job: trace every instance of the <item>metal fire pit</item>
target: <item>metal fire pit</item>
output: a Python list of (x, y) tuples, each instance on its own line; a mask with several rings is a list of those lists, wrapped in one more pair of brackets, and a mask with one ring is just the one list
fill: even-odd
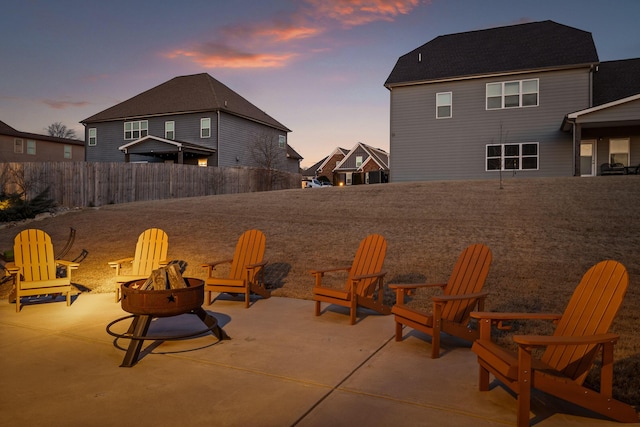
[[(192, 278), (185, 278), (188, 287), (177, 289), (155, 290), (144, 290), (136, 289), (136, 285), (142, 285), (147, 279), (131, 281), (122, 285), (122, 309), (133, 314), (115, 320), (106, 327), (107, 333), (117, 338), (130, 339), (130, 343), (122, 363), (120, 367), (131, 367), (137, 362), (144, 340), (178, 340), (198, 336), (210, 332), (220, 340), (229, 338), (219, 325), (216, 318), (208, 314), (202, 307), (204, 299), (204, 280)], [(148, 336), (147, 333), (151, 322), (153, 318), (178, 316), (184, 314), (196, 314), (207, 328), (191, 333), (167, 336)], [(132, 318), (134, 319), (125, 334), (118, 334), (111, 331), (111, 327), (120, 322)]]

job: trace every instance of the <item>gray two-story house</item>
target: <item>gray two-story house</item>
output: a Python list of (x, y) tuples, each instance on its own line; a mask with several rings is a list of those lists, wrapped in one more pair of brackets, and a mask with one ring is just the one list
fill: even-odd
[(232, 90), (206, 73), (176, 77), (155, 87), (81, 121), (85, 128), (86, 160), (92, 162), (168, 162), (206, 166), (230, 167), (235, 166), (262, 167), (266, 164), (272, 168), (294, 173), (299, 173), (300, 156), (287, 143), (288, 128)]
[(614, 162), (629, 166), (640, 163), (640, 130), (637, 119), (640, 115), (639, 85), (626, 79), (619, 93), (608, 97), (599, 95), (609, 103), (594, 111), (600, 101), (593, 95), (608, 90), (595, 88), (594, 81), (611, 82), (606, 70), (627, 71), (636, 63), (600, 64), (591, 33), (549, 21), (544, 21), (441, 36), (400, 57), (385, 83), (390, 95), (390, 180), (394, 182), (449, 179), (485, 179), (495, 177), (499, 171), (532, 177), (591, 175), (598, 174), (600, 164)]

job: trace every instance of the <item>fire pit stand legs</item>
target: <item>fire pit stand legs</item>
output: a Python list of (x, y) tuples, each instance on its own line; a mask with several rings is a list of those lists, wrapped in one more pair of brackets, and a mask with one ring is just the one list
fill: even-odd
[[(216, 318), (210, 315), (200, 307), (188, 312), (191, 314), (195, 314), (208, 328), (195, 332), (186, 334), (169, 336), (147, 336), (148, 330), (152, 320), (155, 316), (144, 314), (137, 314), (130, 316), (123, 317), (112, 322), (106, 327), (107, 333), (117, 338), (124, 338), (130, 340), (128, 348), (120, 367), (131, 367), (137, 362), (144, 340), (158, 340), (162, 341), (169, 340), (178, 340), (201, 335), (208, 332), (212, 332), (219, 340), (229, 339), (229, 337), (219, 325)], [(115, 324), (132, 317), (134, 318), (127, 332), (123, 334), (118, 334), (111, 331), (111, 327)]]

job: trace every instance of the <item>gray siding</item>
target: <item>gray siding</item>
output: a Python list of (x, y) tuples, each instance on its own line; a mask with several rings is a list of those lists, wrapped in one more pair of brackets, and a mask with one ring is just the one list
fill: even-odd
[[(244, 166), (248, 166), (252, 167), (256, 166), (251, 150), (252, 145), (265, 138), (270, 138), (277, 145), (279, 135), (285, 135), (287, 133), (258, 123), (246, 120), (234, 115), (227, 114), (220, 112), (220, 138), (221, 142), (218, 155), (220, 167)], [(286, 147), (281, 149), (282, 158), (280, 164), (280, 169), (287, 169), (286, 152)]]
[(356, 161), (356, 156), (362, 156), (363, 165), (370, 156), (364, 149), (360, 144), (354, 151), (350, 152), (344, 163), (341, 165), (340, 170), (357, 170)]
[[(517, 171), (518, 176), (572, 176), (573, 152), (571, 134), (561, 132), (560, 127), (564, 116), (568, 113), (589, 107), (590, 90), (589, 69), (581, 69), (474, 79), (399, 87), (394, 87), (390, 93), (390, 178), (392, 182), (450, 179), (490, 179), (498, 176), (498, 171), (485, 171), (486, 151), (487, 144), (538, 142), (539, 146), (539, 171)], [(539, 78), (539, 106), (496, 110), (486, 110), (485, 88), (487, 83), (519, 80)], [(453, 92), (452, 119), (436, 119), (435, 95), (440, 92)]]
[[(138, 119), (148, 121), (148, 134), (165, 138), (165, 121), (175, 121), (175, 140), (192, 143), (205, 147), (218, 150), (217, 154), (210, 157), (208, 162), (209, 166), (231, 167), (236, 166), (256, 166), (250, 151), (250, 145), (263, 135), (267, 135), (273, 139), (277, 145), (279, 135), (287, 136), (286, 132), (233, 115), (219, 112), (210, 112), (164, 116)], [(86, 125), (85, 132), (85, 138), (88, 142), (88, 128), (97, 128), (97, 145), (92, 147), (87, 146), (87, 161), (94, 162), (125, 162), (125, 155), (117, 148), (134, 140), (124, 140), (124, 121), (113, 121)], [(130, 161), (135, 162), (139, 161), (158, 162), (163, 160), (135, 153), (151, 148), (149, 144), (130, 150)], [(298, 162), (289, 162), (286, 158), (286, 148), (283, 148), (280, 169), (294, 173), (298, 173)], [(211, 118), (211, 136), (206, 138), (200, 138), (200, 118)], [(158, 146), (152, 148), (162, 150), (162, 143), (152, 143)]]
[(629, 120), (634, 121), (640, 119), (640, 100), (630, 102), (608, 108), (579, 116), (576, 122), (580, 124)]
[[(149, 135), (165, 138), (165, 121), (174, 121), (175, 139), (184, 142), (188, 142), (212, 149), (217, 148), (216, 112), (211, 112), (166, 116), (136, 119), (148, 121), (148, 131)], [(133, 141), (124, 139), (124, 120), (120, 121), (87, 124), (85, 128), (85, 141), (88, 141), (88, 128), (97, 128), (97, 146), (87, 146), (87, 161), (98, 162), (125, 162), (125, 155), (117, 148)], [(200, 138), (200, 118), (211, 118), (211, 136), (207, 138)], [(158, 162), (162, 160), (151, 157), (131, 153), (130, 161), (134, 162), (139, 161)], [(209, 159), (209, 165), (215, 165), (215, 157)]]

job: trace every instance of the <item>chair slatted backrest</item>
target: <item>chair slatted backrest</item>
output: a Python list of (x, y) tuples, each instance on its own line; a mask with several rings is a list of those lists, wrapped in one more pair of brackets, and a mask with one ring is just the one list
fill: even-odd
[[(492, 254), (489, 248), (482, 244), (475, 244), (467, 247), (460, 255), (455, 265), (449, 280), (443, 291), (444, 295), (450, 296), (455, 295), (461, 295), (480, 292), (485, 282), (488, 275), (492, 258)], [(448, 320), (458, 323), (466, 321), (469, 317), (471, 312), (475, 306), (475, 302), (467, 300), (461, 301), (454, 301), (447, 303), (443, 309), (442, 318)]]
[[(230, 279), (239, 280), (245, 278), (245, 267), (249, 265), (256, 264), (262, 262), (265, 251), (266, 243), (265, 235), (261, 231), (253, 229), (245, 231), (240, 237), (237, 243), (233, 259), (230, 270)], [(254, 275), (258, 273), (259, 269), (251, 270), (249, 280), (254, 281)]]
[[(600, 262), (592, 267), (586, 272), (571, 298), (554, 332), (554, 336), (584, 336), (607, 333), (621, 305), (628, 286), (628, 273), (623, 265), (615, 261), (608, 260)], [(588, 373), (597, 354), (598, 346), (592, 345), (575, 345), (573, 346), (548, 346), (542, 357), (542, 361), (573, 380), (578, 384), (582, 384)]]
[(148, 276), (151, 275), (152, 271), (159, 268), (160, 262), (166, 260), (168, 249), (168, 236), (163, 230), (156, 228), (150, 228), (141, 233), (137, 241), (132, 268), (132, 275)]
[(14, 258), (16, 266), (21, 267), (21, 272), (26, 282), (49, 280), (56, 279), (56, 265), (53, 248), (50, 236), (44, 231), (37, 229), (26, 229), (19, 233), (14, 240)]
[[(346, 285), (348, 291), (353, 277), (364, 275), (375, 274), (380, 272), (382, 268), (386, 254), (387, 244), (386, 240), (383, 236), (376, 234), (371, 234), (361, 241), (355, 256), (350, 270)], [(369, 278), (359, 282), (356, 294), (363, 296), (369, 296), (373, 294), (375, 286), (373, 286), (378, 279), (376, 278)]]

